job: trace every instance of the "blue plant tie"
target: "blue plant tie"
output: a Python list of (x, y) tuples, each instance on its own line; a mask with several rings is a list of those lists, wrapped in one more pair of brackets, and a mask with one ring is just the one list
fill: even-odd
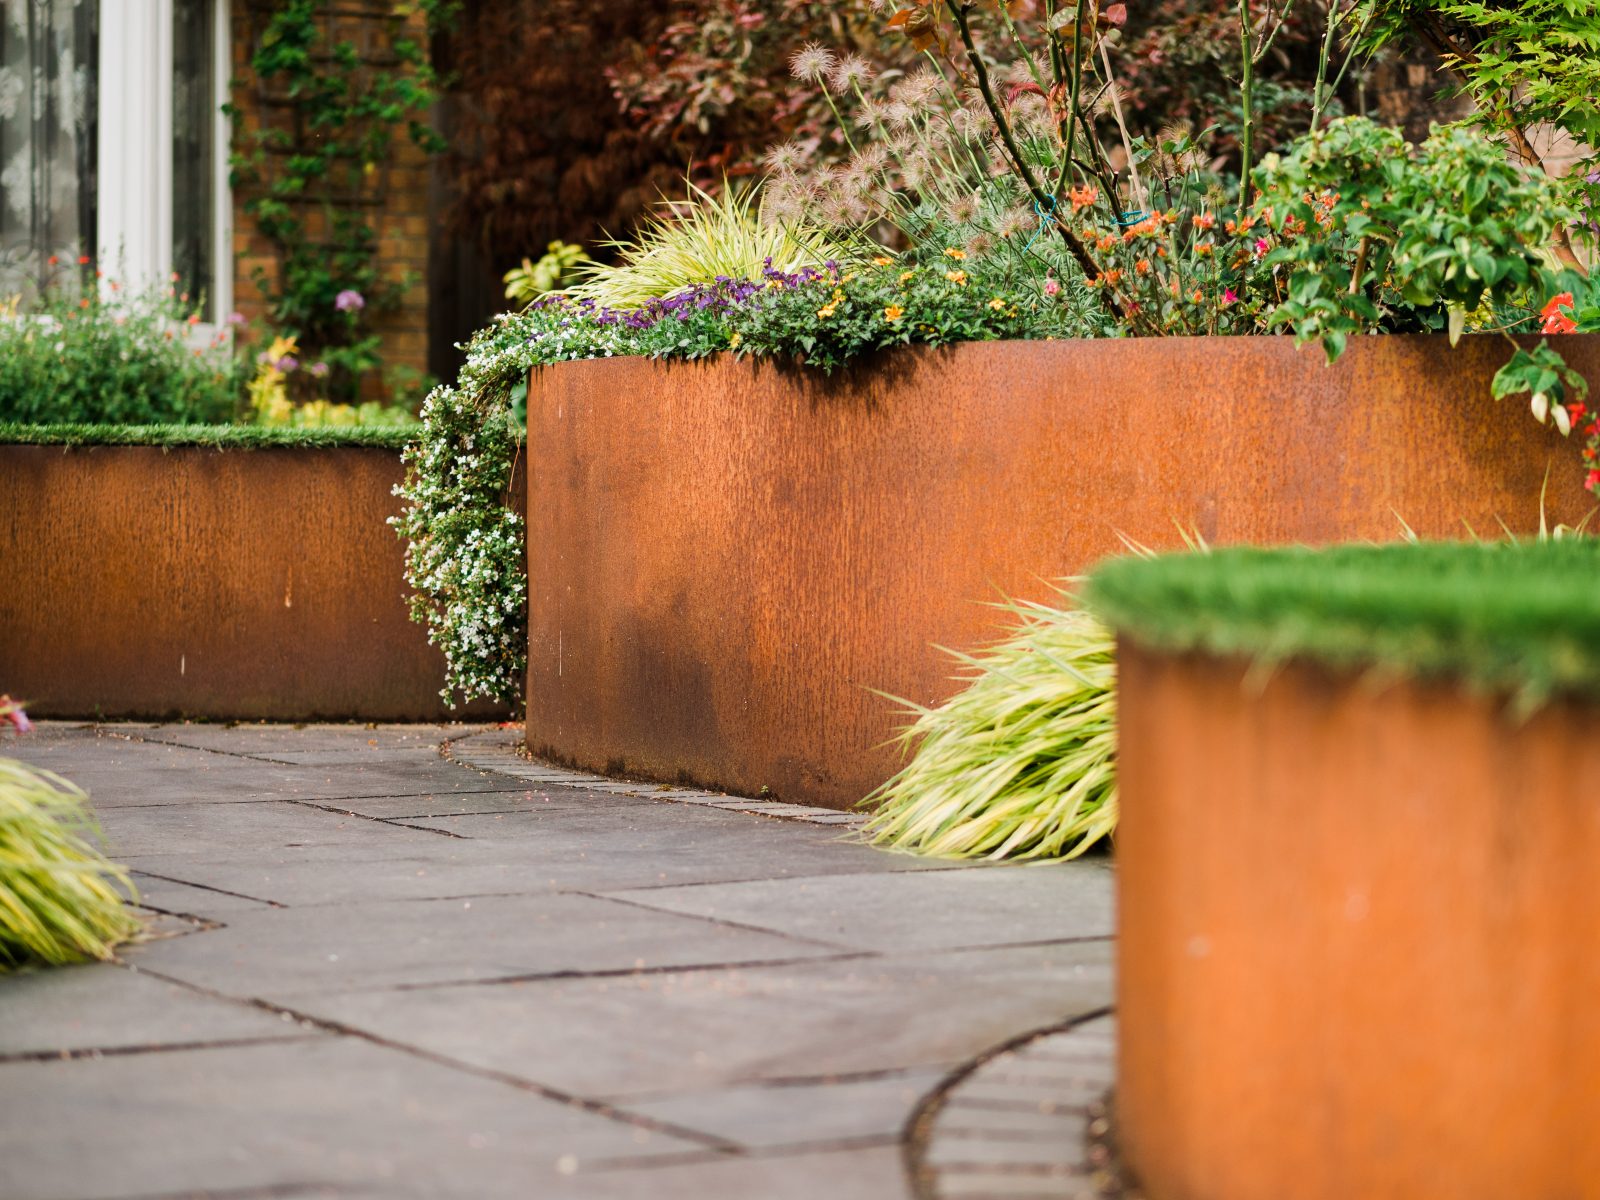
[(1053, 194), (1046, 197), (1049, 203), (1047, 209), (1036, 199), (1034, 203), (1034, 209), (1039, 218), (1039, 223), (1022, 248), (1023, 254), (1028, 251), (1033, 243), (1048, 225), (1053, 215), (1056, 205), (1056, 198)]
[(1120, 214), (1117, 218), (1119, 225), (1126, 227), (1137, 223), (1145, 217), (1145, 213), (1141, 210), (1134, 210), (1136, 211)]

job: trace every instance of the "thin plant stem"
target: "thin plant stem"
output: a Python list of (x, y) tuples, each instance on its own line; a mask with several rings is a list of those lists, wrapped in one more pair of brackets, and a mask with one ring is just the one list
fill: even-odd
[[(955, 22), (968, 60), (972, 65), (980, 93), (995, 123), (1002, 145), (1041, 211), (1049, 211), (1053, 205), (1053, 198), (1043, 190), (1018, 149), (1003, 110), (994, 94), (987, 69), (975, 45), (970, 28), (968, 5), (961, 0), (945, 0)], [(1080, 268), (1089, 279), (1100, 273), (1098, 266), (1079, 237), (1063, 222), (1056, 220), (1055, 225)], [(1119, 320), (1127, 319), (1123, 307), (1107, 289), (1106, 302), (1112, 313)]]

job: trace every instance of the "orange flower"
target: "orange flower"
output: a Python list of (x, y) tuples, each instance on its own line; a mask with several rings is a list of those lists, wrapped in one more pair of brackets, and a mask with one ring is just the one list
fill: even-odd
[(904, 314), (904, 309), (898, 305), (889, 305), (884, 310), (884, 316), (885, 320), (892, 323), (901, 319)]
[(1092, 205), (1098, 200), (1098, 192), (1094, 187), (1086, 185), (1072, 188), (1069, 193), (1069, 197), (1074, 213)]
[(1216, 220), (1214, 214), (1204, 212), (1196, 215), (1193, 219), (1193, 225), (1197, 230), (1208, 231), (1214, 227)]
[(997, 312), (1005, 310), (1006, 302), (1000, 297), (995, 297), (989, 302), (988, 307), (992, 310)]
[(1563, 334), (1576, 332), (1577, 328), (1576, 322), (1570, 314), (1574, 304), (1574, 298), (1572, 292), (1565, 292), (1552, 297), (1540, 312), (1544, 320), (1541, 332), (1545, 334)]
[(1152, 265), (1148, 259), (1141, 258), (1135, 264), (1135, 271), (1141, 276), (1149, 275), (1152, 269)]
[(947, 248), (944, 252), (945, 256), (958, 261), (964, 260), (967, 257), (965, 251), (957, 248)]
[(965, 286), (967, 282), (967, 275), (965, 271), (959, 270), (954, 270), (944, 273), (947, 280), (958, 286)]
[(889, 257), (880, 255), (873, 259), (873, 265), (880, 267), (887, 266), (892, 264), (893, 260)]

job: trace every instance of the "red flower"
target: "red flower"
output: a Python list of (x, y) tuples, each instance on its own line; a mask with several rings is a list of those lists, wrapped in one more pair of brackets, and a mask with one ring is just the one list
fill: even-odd
[(1600, 470), (1591, 470), (1586, 477), (1585, 487), (1590, 490), (1600, 492)]
[(1576, 332), (1576, 323), (1570, 313), (1574, 305), (1574, 299), (1571, 292), (1564, 292), (1553, 297), (1540, 312), (1544, 320), (1541, 332), (1547, 334), (1563, 334)]
[(79, 265), (85, 265), (89, 264), (91, 260), (89, 256), (85, 255), (80, 255), (77, 261)]

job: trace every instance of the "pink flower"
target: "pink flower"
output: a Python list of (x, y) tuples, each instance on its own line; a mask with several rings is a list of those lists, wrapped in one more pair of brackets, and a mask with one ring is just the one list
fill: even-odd
[(228, 313), (225, 319), (227, 324), (236, 326), (247, 324), (247, 319), (242, 312), (236, 311)]
[(313, 376), (318, 378), (325, 377), (329, 371), (328, 365), (325, 362), (319, 361), (311, 364), (308, 368), (309, 373)]
[(1054, 297), (1059, 294), (1061, 290), (1060, 283), (1051, 276), (1045, 282), (1043, 290), (1045, 295)]
[(28, 733), (33, 729), (32, 724), (21, 706), (10, 699), (9, 695), (0, 695), (0, 716), (11, 721), (18, 733)]
[(364, 297), (357, 291), (353, 289), (346, 289), (339, 292), (334, 303), (337, 310), (343, 312), (363, 310), (365, 304)]
[(1266, 255), (1270, 248), (1269, 242), (1264, 237), (1255, 241), (1255, 253), (1258, 258)]
[(1237, 293), (1231, 288), (1226, 288), (1223, 294), (1221, 303), (1224, 305), (1230, 305), (1236, 303), (1239, 299)]

